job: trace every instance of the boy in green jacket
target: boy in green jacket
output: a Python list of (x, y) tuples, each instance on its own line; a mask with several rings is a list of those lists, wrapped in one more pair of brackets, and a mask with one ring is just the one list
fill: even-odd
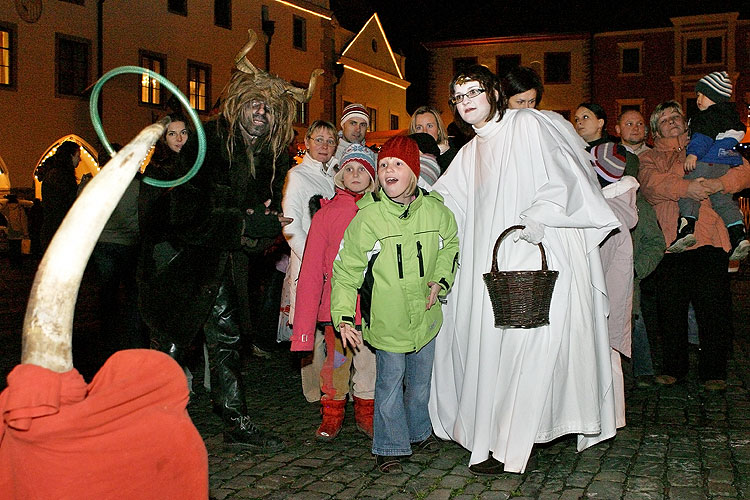
[[(435, 338), (442, 323), (442, 311), (437, 301), (438, 295), (447, 293), (452, 285), (458, 263), (457, 226), (452, 212), (445, 207), (440, 196), (417, 188), (420, 164), (418, 146), (412, 138), (397, 136), (384, 143), (378, 157), (378, 178), (381, 188), (378, 193), (369, 193), (358, 202), (359, 210), (345, 232), (341, 247), (333, 265), (331, 312), (334, 325), (338, 325), (344, 346), (355, 348), (365, 340), (376, 349), (376, 370), (373, 451), (378, 468), (385, 473), (401, 471), (400, 459), (416, 451), (436, 451), (439, 445), (431, 430), (428, 407)], [(354, 328), (354, 316), (358, 289), (361, 295), (362, 334)]]

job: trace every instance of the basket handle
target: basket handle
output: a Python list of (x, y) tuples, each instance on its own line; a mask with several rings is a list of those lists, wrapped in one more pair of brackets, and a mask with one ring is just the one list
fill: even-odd
[[(513, 225), (504, 230), (497, 239), (493, 249), (492, 260), (492, 266), (491, 268), (492, 272), (498, 272), (497, 259), (497, 253), (501, 242), (511, 231), (519, 229), (521, 230), (525, 229), (525, 225)], [(538, 243), (537, 245), (541, 253), (541, 271), (547, 271), (548, 269), (546, 254), (542, 244)]]

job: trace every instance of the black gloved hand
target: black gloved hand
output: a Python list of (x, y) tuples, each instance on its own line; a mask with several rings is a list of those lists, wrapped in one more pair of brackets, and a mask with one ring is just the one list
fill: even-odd
[(277, 214), (267, 208), (263, 205), (258, 205), (257, 207), (247, 210), (244, 219), (243, 236), (253, 239), (262, 238), (272, 238), (281, 233), (281, 224)]

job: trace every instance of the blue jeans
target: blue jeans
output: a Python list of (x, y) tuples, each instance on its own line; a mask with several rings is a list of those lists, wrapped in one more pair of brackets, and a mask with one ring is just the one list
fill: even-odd
[(411, 454), (411, 444), (427, 439), (432, 432), (428, 409), (428, 404), (435, 345), (434, 339), (418, 351), (409, 353), (393, 353), (376, 349), (376, 374), (372, 454), (384, 456), (401, 456)]
[(632, 358), (633, 377), (643, 376), (654, 375), (650, 346), (645, 323), (642, 315), (636, 315), (633, 319), (632, 342)]

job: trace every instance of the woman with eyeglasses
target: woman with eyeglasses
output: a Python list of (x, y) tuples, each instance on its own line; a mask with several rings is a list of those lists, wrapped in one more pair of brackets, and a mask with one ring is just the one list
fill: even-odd
[[(560, 114), (529, 109), (507, 109), (506, 99), (494, 75), (485, 67), (475, 65), (458, 74), (450, 84), (450, 103), (457, 124), (475, 130), (476, 136), (459, 151), (450, 168), (433, 186), (456, 216), (461, 252), (458, 274), (444, 309), (444, 322), (436, 342), (430, 414), (437, 437), (454, 440), (471, 451), (469, 471), (477, 475), (497, 475), (504, 471), (520, 473), (534, 466), (530, 458), (535, 443), (544, 443), (566, 434), (577, 433), (579, 451), (615, 435), (614, 405), (609, 342), (606, 323), (606, 291), (598, 245), (619, 223), (601, 194), (583, 142)], [(506, 228), (518, 224), (525, 226), (503, 241), (496, 256), (499, 270), (540, 270), (540, 242), (544, 247), (549, 268), (559, 272), (552, 296), (548, 325), (531, 328), (495, 327), (495, 318), (482, 275), (490, 271), (496, 239)]]
[[(285, 216), (292, 218), (293, 222), (283, 228), (283, 233), (291, 250), (289, 261), (282, 290), (281, 307), (277, 337), (278, 341), (289, 340), (292, 334), (291, 325), (294, 314), (294, 305), (297, 281), (308, 232), (312, 219), (311, 206), (317, 205), (320, 198), (331, 198), (335, 194), (334, 177), (335, 173), (333, 156), (336, 151), (338, 143), (337, 131), (333, 124), (322, 120), (316, 120), (309, 127), (305, 136), (306, 153), (301, 163), (288, 171), (283, 192), (282, 209)], [(320, 397), (319, 384), (319, 375), (320, 367), (318, 367), (310, 386), (305, 390), (308, 401), (318, 401)]]

